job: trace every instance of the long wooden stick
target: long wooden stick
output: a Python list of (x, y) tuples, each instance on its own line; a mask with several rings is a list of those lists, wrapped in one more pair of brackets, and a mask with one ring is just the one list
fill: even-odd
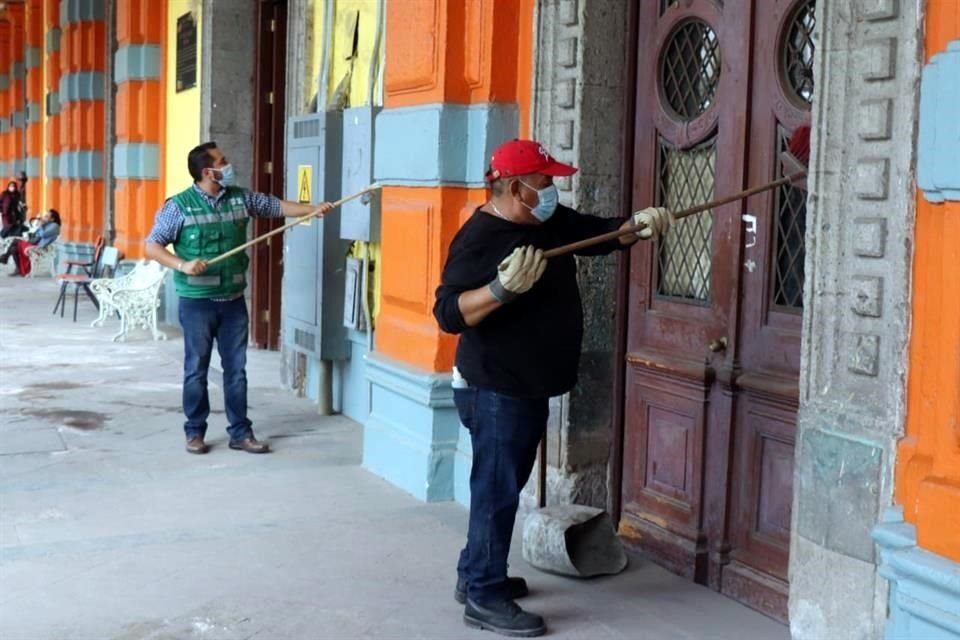
[[(674, 219), (680, 219), (761, 193), (793, 182), (806, 175), (806, 171), (801, 171), (762, 185), (745, 190), (724, 198), (699, 205), (672, 214)], [(610, 241), (643, 230), (647, 225), (633, 225), (590, 238), (551, 249), (544, 252), (544, 257), (549, 258), (573, 252), (581, 249)]]
[[(207, 262), (207, 266), (215, 264), (243, 251), (252, 246), (270, 237), (307, 221), (322, 214), (318, 211), (299, 217), (295, 221), (268, 232), (220, 255)], [(367, 187), (362, 190), (341, 199), (333, 203), (333, 208), (336, 208), (347, 202), (379, 189), (380, 185), (375, 184)]]

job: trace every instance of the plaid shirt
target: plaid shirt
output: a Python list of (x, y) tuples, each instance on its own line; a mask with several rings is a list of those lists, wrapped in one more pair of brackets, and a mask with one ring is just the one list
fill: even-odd
[[(154, 225), (145, 241), (165, 246), (176, 242), (184, 225), (185, 217), (179, 206), (173, 198), (169, 198), (157, 214)], [(271, 195), (244, 190), (244, 199), (248, 214), (252, 217), (278, 218), (283, 217), (280, 200)], [(226, 191), (222, 189), (214, 197), (207, 193), (194, 184), (192, 187), (212, 208), (216, 208), (225, 195)]]

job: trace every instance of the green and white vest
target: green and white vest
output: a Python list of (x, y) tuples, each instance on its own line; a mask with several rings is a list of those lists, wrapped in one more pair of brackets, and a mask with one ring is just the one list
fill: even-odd
[[(186, 261), (197, 259), (210, 260), (246, 242), (248, 218), (243, 189), (229, 186), (215, 208), (192, 187), (172, 197), (185, 217), (184, 225), (174, 246), (177, 256)], [(175, 288), (179, 296), (187, 298), (228, 298), (242, 293), (246, 287), (246, 275), (249, 259), (245, 252), (241, 252), (208, 268), (203, 274), (192, 276), (178, 271), (174, 275)]]

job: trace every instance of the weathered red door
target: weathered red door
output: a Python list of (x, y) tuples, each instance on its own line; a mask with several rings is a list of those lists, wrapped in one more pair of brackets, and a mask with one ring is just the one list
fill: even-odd
[[(659, 244), (641, 243), (631, 255), (628, 302), (620, 533), (667, 567), (781, 619), (786, 617), (787, 573), (803, 283), (804, 194), (790, 187), (680, 221)], [(633, 202), (635, 208), (657, 204), (677, 210), (775, 179), (782, 174), (778, 156), (791, 130), (807, 116), (811, 91), (813, 0), (665, 0), (639, 3)]]
[[(259, 0), (257, 8), (257, 38), (255, 64), (255, 112), (256, 134), (254, 142), (254, 190), (283, 197), (283, 183), (287, 4), (287, 0)], [(280, 334), (282, 271), (282, 235), (274, 237), (251, 248), (251, 343), (259, 348), (278, 349)], [(255, 219), (252, 228), (254, 235), (260, 235), (282, 225), (284, 220)]]

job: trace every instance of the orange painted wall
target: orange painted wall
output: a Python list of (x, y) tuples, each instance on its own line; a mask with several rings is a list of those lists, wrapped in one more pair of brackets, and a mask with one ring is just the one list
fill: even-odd
[[(39, 49), (42, 55), (44, 44), (43, 0), (28, 0), (26, 7), (26, 47)], [(44, 101), (43, 96), (44, 88), (42, 58), (40, 65), (26, 71), (26, 97), (28, 102), (35, 104), (42, 110)], [(26, 156), (37, 159), (42, 163), (43, 151), (43, 126), (42, 119), (27, 125)], [(40, 212), (42, 185), (40, 177), (35, 175), (27, 184), (27, 201), (33, 214)]]
[[(57, 156), (63, 151), (63, 144), (61, 136), (62, 118), (60, 113), (46, 117), (44, 126), (46, 127), (45, 146), (45, 155)], [(61, 73), (61, 51), (47, 52), (45, 46), (44, 62), (46, 83), (45, 81), (45, 92), (58, 92)], [(44, 174), (45, 204), (46, 208), (53, 208), (64, 213), (60, 199), (61, 187), (61, 180), (50, 176), (50, 167), (46, 165), (45, 156)], [(45, 32), (59, 28), (59, 20), (60, 0), (45, 0), (44, 12), (45, 16)]]
[(406, 0), (402, 2), (387, 3), (387, 18), (385, 104), (386, 108), (443, 102), (463, 104), (489, 102), (515, 102), (517, 90), (516, 76), (517, 44), (519, 40), (519, 13), (524, 3), (520, 0)]
[[(5, 11), (0, 14), (0, 73), (9, 77), (12, 70), (11, 45), (11, 27)], [(11, 132), (0, 133), (0, 161), (7, 163), (12, 159), (12, 152), (10, 148)], [(0, 91), (0, 118), (9, 119), (10, 113), (10, 95), (11, 91), (8, 84), (8, 88)], [(9, 176), (2, 176), (4, 188)]]
[[(904, 508), (906, 519), (916, 526), (919, 547), (960, 562), (960, 405), (960, 211), (960, 202), (931, 204), (918, 192), (913, 297), (906, 437), (899, 443), (896, 476), (896, 499)], [(954, 0), (929, 0), (927, 5), (925, 50), (927, 59), (944, 50), (948, 42), (960, 38), (960, 4)]]
[[(60, 181), (60, 189), (54, 205), (64, 218), (64, 234), (67, 240), (78, 242), (93, 242), (95, 237), (103, 233), (105, 193), (105, 179), (65, 179)], [(82, 21), (65, 25), (62, 30), (60, 71), (62, 75), (84, 71), (89, 72), (104, 72), (106, 63), (106, 24), (102, 21)], [(94, 151), (104, 153), (105, 133), (105, 111), (103, 100), (81, 100), (62, 104), (60, 132), (63, 152)]]
[[(24, 51), (23, 51), (25, 31), (25, 6), (21, 4), (13, 4), (7, 3), (7, 18), (11, 24), (10, 39), (10, 52), (11, 64), (8, 114), (23, 110), (25, 103), (25, 83), (23, 78), (15, 79), (12, 72), (12, 65), (23, 65), (25, 61)], [(25, 154), (25, 143), (23, 134), (21, 129), (13, 129), (7, 134), (9, 138), (8, 147), (10, 155), (9, 160), (16, 160), (19, 164), (23, 161)]]
[(377, 330), (377, 350), (428, 371), (448, 370), (452, 367), (456, 338), (440, 331), (432, 315), (434, 295), (452, 238), (466, 217), (486, 200), (485, 190), (448, 187), (438, 188), (388, 187), (383, 190), (382, 249), (381, 312)]
[(520, 118), (520, 138), (527, 138), (531, 137), (532, 121), (533, 87), (535, 78), (534, 47), (535, 40), (534, 23), (535, 0), (519, 0), (518, 5), (519, 20), (516, 89), (516, 101), (518, 105)]
[[(117, 85), (116, 102), (116, 138), (118, 144), (137, 143), (155, 144), (162, 148), (165, 126), (164, 70), (162, 64), (159, 77), (151, 79), (128, 80)], [(162, 158), (157, 162), (161, 173), (158, 179), (118, 179), (113, 193), (116, 236), (114, 244), (129, 260), (143, 257), (143, 241), (152, 226), (154, 213), (164, 197), (163, 164)], [(118, 47), (147, 44), (164, 46), (167, 3), (162, 0), (129, 0), (116, 8)]]
[[(519, 105), (522, 135), (529, 131), (533, 68), (533, 0), (409, 0), (387, 3), (385, 108), (438, 103), (510, 103)], [(392, 187), (384, 189), (382, 211), (382, 264), (381, 301), (376, 336), (376, 351), (428, 371), (450, 371), (457, 339), (440, 331), (432, 314), (434, 294), (452, 237), (471, 211), (486, 200), (486, 190), (444, 186), (440, 187)]]

